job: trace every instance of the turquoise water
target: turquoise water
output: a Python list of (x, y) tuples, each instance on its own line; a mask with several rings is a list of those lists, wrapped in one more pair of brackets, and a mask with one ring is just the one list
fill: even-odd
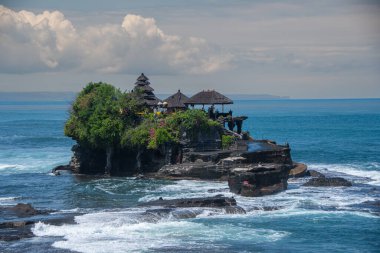
[[(245, 115), (249, 117), (243, 126), (257, 139), (272, 139), (282, 144), (288, 142), (291, 146), (293, 159), (305, 163), (310, 167), (328, 175), (342, 176), (353, 182), (353, 188), (310, 188), (301, 186), (307, 179), (289, 179), (289, 190), (276, 195), (257, 198), (246, 198), (229, 193), (224, 182), (136, 180), (132, 178), (95, 178), (77, 177), (66, 173), (58, 177), (52, 176), (49, 172), (55, 165), (66, 164), (70, 160), (73, 141), (63, 135), (63, 125), (68, 116), (70, 101), (42, 101), (38, 102), (16, 101), (0, 101), (0, 205), (12, 205), (20, 202), (31, 203), (40, 209), (54, 209), (60, 212), (78, 212), (84, 214), (76, 217), (77, 224), (56, 226), (39, 223), (33, 228), (36, 237), (15, 242), (0, 242), (0, 252), (222, 252), (380, 252), (380, 217), (378, 211), (361, 205), (362, 202), (380, 200), (380, 99), (359, 99), (355, 100), (277, 100), (237, 101), (231, 107), (235, 114)], [(168, 198), (213, 196), (217, 194), (235, 197), (239, 205), (247, 211), (246, 215), (226, 214), (216, 209), (205, 209), (194, 219), (177, 219), (172, 216), (158, 217), (153, 222), (144, 218), (143, 214), (146, 208), (137, 207), (138, 203), (156, 199), (160, 197)], [(273, 211), (262, 211), (269, 206), (278, 208)]]

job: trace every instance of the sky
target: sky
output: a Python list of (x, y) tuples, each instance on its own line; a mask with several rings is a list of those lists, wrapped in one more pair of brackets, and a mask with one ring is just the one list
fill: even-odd
[(115, 0), (101, 1), (81, 0), (73, 1), (51, 0), (0, 0), (0, 92), (59, 91), (79, 91), (89, 82), (101, 81), (110, 83), (126, 91), (131, 90), (137, 77), (143, 72), (148, 76), (156, 93), (172, 94), (179, 89), (189, 95), (205, 89), (213, 89), (226, 94), (269, 94), (294, 98), (369, 98), (380, 97), (380, 0), (321, 0), (317, 1), (299, 0), (233, 0), (148, 0)]

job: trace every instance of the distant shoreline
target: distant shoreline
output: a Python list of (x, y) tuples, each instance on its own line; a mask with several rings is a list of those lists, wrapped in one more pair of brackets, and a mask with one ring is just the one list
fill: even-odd
[[(0, 92), (0, 102), (11, 101), (70, 101), (74, 100), (78, 92)], [(231, 94), (225, 93), (226, 96), (233, 100), (367, 100), (380, 99), (380, 98), (319, 98), (292, 98), (288, 96), (280, 96), (265, 94)], [(165, 99), (171, 94), (156, 94), (161, 99)], [(191, 93), (187, 95), (192, 95)]]
[[(73, 100), (78, 92), (0, 92), (0, 101), (23, 101), (27, 100), (32, 101), (42, 100), (46, 101)], [(233, 100), (259, 100), (282, 99), (291, 99), (287, 96), (278, 96), (266, 94), (225, 94)], [(161, 99), (165, 99), (172, 94), (156, 94)]]

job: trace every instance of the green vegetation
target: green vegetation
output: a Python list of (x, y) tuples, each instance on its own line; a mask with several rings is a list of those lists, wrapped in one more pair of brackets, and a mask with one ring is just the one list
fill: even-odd
[(107, 155), (107, 163), (104, 172), (109, 173), (112, 167), (112, 157), (115, 149), (124, 148), (136, 149), (138, 164), (143, 150), (148, 149), (158, 149), (167, 143), (178, 143), (185, 133), (187, 138), (191, 140), (196, 140), (199, 131), (209, 131), (222, 126), (217, 122), (209, 119), (206, 113), (201, 110), (190, 110), (182, 111), (170, 114), (154, 114), (146, 107), (139, 102), (140, 92), (128, 93), (123, 93), (118, 89), (109, 84), (100, 82), (101, 83), (89, 83), (79, 94), (73, 104), (70, 112), (70, 116), (65, 125), (65, 134), (75, 140), (81, 145), (105, 150)]
[(235, 141), (235, 138), (233, 136), (227, 135), (222, 135), (222, 139), (221, 137), (222, 143), (222, 148), (225, 149), (229, 148)]
[(66, 123), (64, 129), (65, 135), (71, 137), (83, 145), (106, 150), (107, 158), (106, 173), (109, 173), (112, 167), (111, 161), (113, 156), (114, 148), (120, 147), (121, 138), (126, 129), (134, 124), (136, 120), (136, 110), (138, 107), (137, 99), (129, 95), (124, 94), (118, 89), (109, 84), (100, 82), (101, 83), (89, 83), (79, 94), (72, 106), (70, 113), (70, 117)]
[(162, 144), (173, 142), (178, 143), (183, 133), (186, 133), (187, 137), (193, 140), (196, 138), (199, 131), (206, 131), (215, 128), (222, 128), (218, 122), (209, 119), (207, 115), (204, 111), (195, 109), (196, 110), (189, 110), (177, 112), (169, 114), (155, 115), (152, 113), (146, 113), (140, 125), (133, 129), (130, 129), (124, 133), (122, 140), (122, 145), (125, 147), (129, 146), (132, 147), (144, 147), (150, 149), (158, 149)]

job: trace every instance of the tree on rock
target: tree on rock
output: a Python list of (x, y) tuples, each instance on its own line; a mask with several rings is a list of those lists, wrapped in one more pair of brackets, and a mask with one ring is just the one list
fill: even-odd
[(123, 112), (123, 101), (127, 101), (123, 97), (123, 93), (111, 85), (106, 83), (98, 82), (100, 83), (89, 83), (79, 94), (74, 102), (70, 113), (70, 117), (65, 125), (65, 134), (75, 140), (81, 145), (106, 150), (106, 159), (105, 174), (110, 174), (112, 167), (112, 158), (115, 147), (120, 146), (120, 140), (126, 126), (123, 117), (131, 118), (129, 116), (125, 116)]

